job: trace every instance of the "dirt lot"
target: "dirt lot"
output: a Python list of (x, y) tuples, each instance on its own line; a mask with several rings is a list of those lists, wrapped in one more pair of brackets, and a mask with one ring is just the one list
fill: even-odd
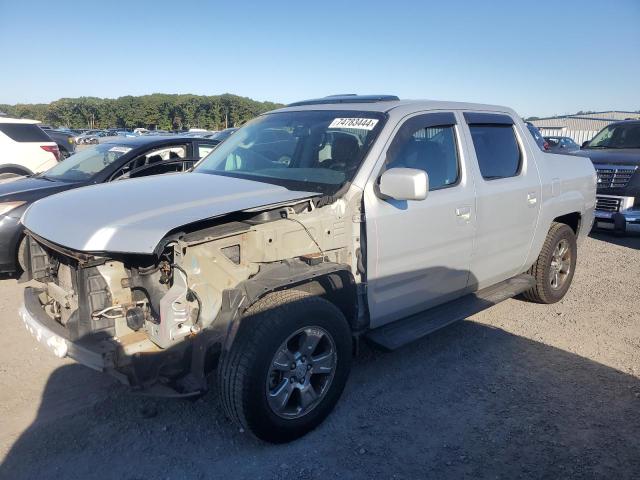
[(156, 400), (133, 396), (107, 378), (71, 362), (57, 360), (35, 344), (21, 326), (16, 315), (21, 289), (13, 279), (0, 281), (0, 307), (5, 328), (0, 344), (0, 479), (65, 478), (173, 479), (190, 478), (439, 478), (640, 478), (640, 236), (621, 240), (597, 234), (583, 245), (573, 287), (562, 303), (545, 307), (513, 299), (392, 354), (366, 348), (355, 363), (349, 384), (334, 414), (319, 428), (301, 440), (281, 447), (263, 444), (240, 432), (221, 415), (215, 392), (195, 402), (176, 400)]

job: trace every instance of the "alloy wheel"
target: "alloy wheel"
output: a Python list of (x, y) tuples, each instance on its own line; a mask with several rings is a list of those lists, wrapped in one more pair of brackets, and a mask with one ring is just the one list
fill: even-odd
[(307, 414), (320, 403), (327, 393), (333, 379), (337, 362), (337, 355), (335, 343), (330, 334), (322, 328), (314, 326), (300, 329), (287, 338), (281, 345), (272, 359), (266, 382), (266, 393), (269, 406), (274, 413), (282, 418), (291, 419), (299, 418)]

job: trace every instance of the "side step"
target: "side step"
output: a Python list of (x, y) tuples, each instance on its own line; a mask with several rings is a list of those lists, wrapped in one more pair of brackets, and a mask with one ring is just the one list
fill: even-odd
[(517, 295), (534, 286), (535, 282), (533, 276), (526, 274), (521, 274), (490, 287), (434, 307), (430, 309), (369, 331), (366, 335), (367, 339), (386, 350), (394, 350), (418, 339), (422, 338), (455, 322), (463, 320), (470, 316)]

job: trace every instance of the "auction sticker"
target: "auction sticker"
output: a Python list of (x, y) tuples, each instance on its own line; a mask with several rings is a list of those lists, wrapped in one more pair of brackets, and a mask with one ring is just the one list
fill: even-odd
[(331, 123), (328, 128), (360, 129), (368, 130), (372, 130), (376, 125), (378, 123), (378, 119), (366, 118), (335, 118)]
[(129, 147), (116, 146), (109, 149), (110, 152), (116, 152), (125, 154), (126, 153), (130, 151), (132, 149)]

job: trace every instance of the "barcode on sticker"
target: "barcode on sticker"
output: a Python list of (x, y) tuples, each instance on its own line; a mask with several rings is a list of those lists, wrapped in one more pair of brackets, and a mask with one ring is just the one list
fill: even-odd
[(335, 118), (331, 123), (328, 128), (343, 128), (371, 130), (375, 127), (378, 122), (378, 119), (364, 118)]

